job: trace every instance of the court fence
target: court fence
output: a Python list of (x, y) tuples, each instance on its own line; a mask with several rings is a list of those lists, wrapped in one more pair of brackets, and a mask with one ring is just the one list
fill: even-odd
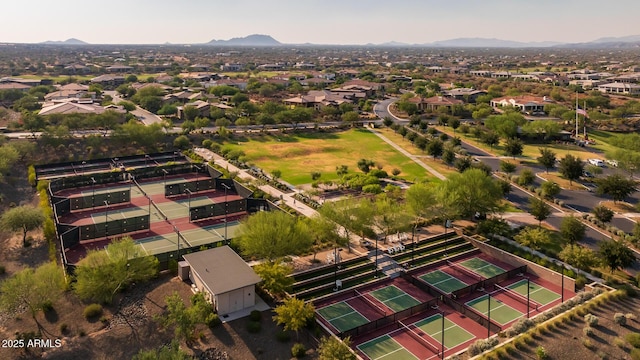
[(398, 312), (385, 316), (381, 318), (345, 331), (338, 333), (338, 336), (343, 339), (349, 336), (353, 338), (360, 335), (365, 334), (390, 325), (394, 325), (401, 321), (411, 317), (414, 315), (434, 309), (438, 303), (438, 299), (435, 298), (428, 301), (416, 305)]
[(164, 187), (164, 193), (165, 197), (181, 195), (185, 194), (188, 190), (189, 192), (196, 193), (200, 191), (205, 191), (215, 189), (215, 179), (201, 179), (192, 181), (188, 181), (177, 183), (166, 184)]
[(69, 198), (70, 206), (70, 211), (76, 211), (98, 207), (103, 207), (106, 201), (110, 205), (125, 203), (131, 202), (131, 189), (126, 190), (119, 190), (108, 192)]
[(246, 212), (246, 200), (242, 199), (238, 200), (232, 201), (223, 204), (219, 203), (210, 204), (199, 206), (189, 208), (189, 217), (190, 221), (195, 221), (213, 218), (214, 217), (224, 216), (226, 214), (230, 214), (242, 212)]
[(488, 327), (491, 332), (496, 333), (500, 332), (502, 330), (501, 326), (493, 320), (490, 320), (485, 316), (473, 308), (457, 301), (453, 297), (446, 294), (438, 288), (434, 287), (423, 281), (416, 278), (408, 273), (402, 272), (401, 277), (420, 289), (439, 299), (442, 302), (455, 310), (459, 313), (471, 319), (486, 328)]
[(575, 293), (575, 279), (561, 274), (557, 272), (535, 263), (514, 255), (484, 242), (467, 236), (464, 237), (481, 251), (492, 257), (511, 265), (520, 267), (522, 266), (526, 266), (528, 272), (557, 286), (560, 287), (564, 285), (564, 289)]
[(150, 217), (149, 214), (138, 216), (122, 219), (116, 219), (104, 222), (80, 226), (79, 239), (83, 241), (129, 233), (148, 230), (150, 229)]
[(527, 266), (525, 265), (505, 272), (492, 277), (475, 283), (452, 292), (451, 296), (455, 298), (460, 298), (465, 296), (471, 294), (480, 289), (486, 289), (494, 285), (515, 277), (524, 275), (527, 271)]

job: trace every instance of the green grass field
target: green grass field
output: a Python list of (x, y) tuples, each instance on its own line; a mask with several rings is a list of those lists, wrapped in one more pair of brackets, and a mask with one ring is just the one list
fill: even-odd
[(409, 181), (415, 181), (425, 179), (435, 179), (424, 169), (380, 139), (374, 134), (366, 130), (353, 129), (347, 131), (332, 133), (310, 133), (287, 135), (276, 134), (264, 135), (259, 137), (245, 138), (225, 142), (222, 146), (241, 150), (245, 153), (247, 162), (254, 164), (269, 173), (276, 169), (281, 171), (282, 179), (294, 185), (298, 185), (312, 182), (311, 172), (317, 171), (323, 174), (320, 180), (337, 180), (336, 167), (342, 165), (347, 165), (349, 172), (359, 172), (357, 165), (358, 160), (364, 158), (380, 164), (390, 175), (394, 168), (401, 170), (399, 177)]

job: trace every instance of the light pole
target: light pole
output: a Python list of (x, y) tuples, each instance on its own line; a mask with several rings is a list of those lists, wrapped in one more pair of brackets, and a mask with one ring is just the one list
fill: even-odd
[(192, 166), (196, 169), (196, 192), (200, 191), (199, 190), (199, 173), (201, 169), (199, 166), (195, 165)]
[(378, 276), (378, 266), (377, 268), (378, 262), (378, 237), (376, 234), (375, 255), (375, 273), (374, 277), (377, 278)]
[(174, 224), (173, 226), (174, 230), (177, 236), (177, 261), (180, 261), (180, 234), (176, 226)]
[(166, 186), (166, 175), (168, 175), (168, 171), (166, 169), (162, 169), (163, 175), (163, 186), (167, 187)]
[(227, 196), (227, 191), (232, 189), (226, 184), (224, 183), (221, 183), (225, 190), (225, 218), (224, 216), (225, 229), (224, 236), (225, 242), (228, 246), (227, 227), (228, 207)]
[(564, 303), (564, 265), (563, 263), (559, 264), (561, 265), (561, 303)]
[(445, 356), (444, 357), (445, 349), (445, 345), (444, 341), (445, 337), (444, 335), (445, 331), (445, 313), (444, 310), (441, 314), (442, 321), (441, 324), (441, 359), (444, 360)]
[(106, 207), (105, 214), (105, 226), (104, 224), (105, 230), (105, 238), (108, 239), (108, 218), (109, 204), (107, 200), (104, 200), (104, 203)]
[(191, 222), (190, 211), (190, 201), (192, 192), (188, 189), (185, 189), (184, 193), (188, 194), (188, 216), (189, 222)]
[(491, 314), (491, 295), (488, 291), (487, 295), (488, 297), (488, 311), (487, 316), (488, 314), (487, 321), (487, 338), (491, 337), (490, 336)]
[(95, 187), (96, 181), (93, 176), (92, 178), (91, 176), (92, 186), (92, 209), (95, 208)]
[(150, 158), (151, 157), (147, 154), (145, 154), (145, 169), (147, 166), (148, 161)]

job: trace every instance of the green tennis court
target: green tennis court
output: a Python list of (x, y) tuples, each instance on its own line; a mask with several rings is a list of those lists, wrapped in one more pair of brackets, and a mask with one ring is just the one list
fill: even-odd
[[(207, 226), (200, 228), (190, 230), (182, 231), (181, 232), (186, 239), (194, 246), (198, 246), (212, 243), (213, 242), (221, 241), (225, 240), (224, 234), (225, 236), (224, 223), (211, 226)], [(230, 222), (227, 226), (227, 239), (233, 239), (240, 226), (239, 222)]]
[(489, 301), (491, 302), (491, 311), (490, 316), (492, 320), (502, 325), (509, 323), (525, 314), (511, 307), (499, 300), (493, 297), (489, 300), (487, 295), (484, 295), (476, 299), (467, 302), (466, 305), (473, 308), (486, 316), (488, 315)]
[(369, 320), (344, 301), (343, 301), (315, 310), (319, 314), (335, 328), (341, 332), (352, 329), (369, 322)]
[(422, 275), (419, 278), (436, 288), (448, 294), (465, 287), (469, 285), (456, 278), (440, 270), (436, 270)]
[[(475, 336), (445, 317), (444, 318), (444, 344), (446, 349), (450, 349), (475, 338)], [(440, 343), (442, 338), (442, 314), (436, 314), (414, 323), (413, 326), (419, 328), (424, 332)]]
[(415, 360), (419, 359), (410, 352), (390, 336), (386, 334), (357, 346), (358, 349), (370, 359), (377, 360), (383, 359), (384, 360)]
[(146, 182), (139, 185), (148, 195), (152, 195), (165, 194), (165, 184), (167, 185), (183, 183), (186, 181), (184, 178), (173, 178), (166, 181), (160, 181)]
[[(107, 220), (109, 221), (114, 220), (128, 219), (149, 214), (148, 209), (149, 208), (133, 207), (115, 210), (92, 213), (91, 217), (94, 224), (103, 223)], [(157, 217), (151, 216), (151, 222), (158, 221)]]
[(419, 301), (404, 291), (393, 285), (390, 285), (370, 292), (368, 293), (379, 301), (395, 312), (398, 312), (419, 304), (421, 303)]
[(185, 244), (182, 239), (178, 240), (178, 236), (175, 232), (163, 235), (158, 235), (150, 237), (135, 240), (136, 243), (144, 250), (146, 254), (151, 255), (155, 255), (168, 252), (177, 251), (178, 249), (178, 242), (180, 242), (180, 249), (185, 249), (191, 247), (189, 243)]
[[(529, 295), (530, 299), (544, 306), (560, 298), (561, 295), (550, 290), (532, 281), (529, 281)], [(527, 280), (520, 280), (519, 282), (509, 285), (508, 288), (520, 294), (526, 298), (527, 294)]]
[(190, 199), (183, 199), (167, 202), (161, 202), (156, 204), (161, 211), (170, 219), (185, 217), (189, 217), (189, 206), (194, 207), (205, 205), (215, 204), (210, 198), (206, 197), (193, 197)]
[(477, 257), (472, 258), (458, 263), (458, 264), (486, 278), (491, 278), (506, 272), (506, 270), (496, 265)]

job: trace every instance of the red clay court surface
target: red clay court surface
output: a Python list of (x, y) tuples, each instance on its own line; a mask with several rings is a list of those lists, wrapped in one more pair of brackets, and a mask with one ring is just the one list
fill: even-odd
[[(150, 208), (150, 229), (130, 234), (120, 234), (112, 236), (116, 238), (127, 235), (138, 241), (147, 253), (154, 254), (176, 250), (178, 245), (178, 237), (174, 230), (174, 225), (190, 244), (181, 244), (181, 249), (208, 244), (217, 241), (224, 240), (224, 215), (195, 222), (189, 222), (188, 206), (189, 195), (181, 195), (164, 198), (164, 183), (169, 184), (208, 178), (202, 175), (181, 174), (157, 179), (147, 179), (139, 181), (140, 186), (167, 217), (166, 221), (154, 206), (149, 207), (149, 201), (135, 184), (124, 182), (111, 185), (68, 189), (55, 194), (60, 196), (73, 197), (92, 195), (93, 190), (97, 193), (131, 189), (131, 202), (98, 207), (70, 213), (59, 218), (60, 223), (80, 226), (103, 222), (106, 214), (109, 220), (149, 214)], [(82, 242), (71, 249), (65, 249), (68, 263), (75, 263), (86, 255), (87, 250), (103, 248), (112, 241), (103, 237)], [(191, 207), (214, 203), (222, 205), (225, 201), (224, 191), (208, 190), (191, 194)], [(232, 238), (238, 227), (238, 220), (246, 216), (246, 212), (227, 214), (227, 238)], [(228, 192), (225, 199), (229, 202), (243, 199), (234, 192)]]
[[(500, 282), (498, 286), (490, 285), (488, 289), (481, 288), (454, 301), (469, 307), (462, 314), (438, 300), (436, 309), (430, 307), (421, 312), (393, 322), (379, 320), (398, 312), (414, 305), (415, 301), (423, 304), (435, 298), (402, 278), (389, 279), (355, 290), (351, 289), (316, 302), (319, 321), (331, 331), (337, 334), (358, 328), (352, 337), (353, 346), (362, 358), (375, 360), (440, 358), (441, 350), (442, 324), (445, 328), (444, 337), (445, 356), (450, 356), (465, 349), (478, 338), (486, 338), (488, 334), (487, 328), (468, 317), (469, 313), (480, 314), (486, 319), (491, 307), (490, 320), (504, 330), (520, 318), (527, 317), (527, 301), (529, 301), (529, 318), (560, 304), (561, 287), (529, 273)], [(451, 296), (451, 292), (512, 270), (513, 266), (478, 251), (474, 251), (452, 262), (442, 261), (422, 268), (411, 276)], [(564, 299), (572, 298), (576, 294), (564, 289)]]

